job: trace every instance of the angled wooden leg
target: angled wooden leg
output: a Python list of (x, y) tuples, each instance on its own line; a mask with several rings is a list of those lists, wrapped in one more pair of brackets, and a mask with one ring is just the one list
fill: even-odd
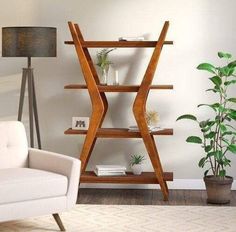
[(66, 231), (64, 226), (60, 218), (59, 214), (53, 214), (53, 216), (57, 224), (61, 231)]
[[(83, 50), (84, 55), (87, 61), (88, 65), (90, 69), (94, 80), (97, 86), (98, 85), (100, 84), (100, 81), (97, 72), (95, 68), (91, 57), (87, 48), (84, 47)], [(90, 157), (97, 140), (97, 138), (95, 137), (93, 137), (93, 142), (92, 140), (91, 145), (88, 152), (87, 151), (87, 156), (85, 159), (85, 154), (83, 150), (82, 153), (80, 157), (81, 160), (81, 158), (85, 161), (83, 162), (82, 160), (82, 171), (85, 171), (89, 157)], [(104, 92), (99, 92), (100, 98), (102, 102), (103, 108), (103, 112), (101, 116), (99, 126), (98, 128), (101, 128), (101, 126), (104, 120), (108, 107), (108, 102), (106, 96)], [(75, 24), (74, 27), (77, 34), (78, 38), (82, 43), (84, 40), (83, 36), (81, 32), (78, 24)], [(92, 96), (93, 98), (95, 97), (93, 96)], [(85, 166), (83, 164), (84, 162)], [(97, 123), (96, 121), (95, 123)]]
[(147, 126), (145, 122), (145, 114), (141, 114), (140, 111), (140, 107), (137, 112), (136, 108), (135, 107), (134, 110), (134, 115), (141, 134), (146, 148), (151, 161), (153, 167), (160, 186), (162, 191), (164, 200), (168, 200), (168, 191), (167, 186), (164, 180), (163, 176), (163, 172), (161, 164), (157, 150), (154, 142), (151, 135), (150, 134)]
[[(93, 112), (90, 121), (89, 129), (86, 136), (82, 150), (80, 157), (81, 163), (81, 172), (84, 172), (86, 168), (87, 164), (91, 154), (91, 152), (95, 144), (96, 140), (96, 134), (101, 122), (103, 118), (103, 116), (104, 110), (96, 110), (94, 111)], [(99, 107), (98, 105), (97, 107)]]
[[(154, 137), (155, 136), (151, 135), (152, 140), (156, 151), (156, 154), (158, 155), (158, 159), (159, 157), (158, 150), (157, 149)], [(169, 195), (169, 191), (168, 186), (166, 181), (164, 179), (165, 186), (166, 184), (166, 189)], [(163, 174), (163, 169), (162, 172)], [(160, 162), (160, 164), (161, 164), (161, 163)]]
[(149, 131), (147, 123), (145, 118), (146, 110), (146, 103), (148, 95), (157, 66), (161, 52), (165, 39), (167, 32), (169, 24), (168, 22), (165, 22), (158, 41), (146, 71), (133, 105), (133, 112), (142, 137), (149, 156), (157, 178), (161, 188), (163, 194), (164, 200), (168, 200), (168, 188), (166, 183), (163, 177), (163, 172), (160, 160), (156, 146), (153, 138)]
[(99, 80), (94, 67), (92, 63), (91, 57), (89, 55), (88, 50), (83, 48), (81, 44), (83, 40), (82, 36), (76, 25), (70, 22), (69, 21), (69, 26), (74, 43), (80, 65), (85, 78), (89, 93), (92, 104), (92, 114), (90, 119), (90, 123), (89, 128), (85, 140), (80, 157), (81, 163), (82, 161), (81, 167), (81, 171), (84, 172), (86, 168), (87, 164), (96, 141), (96, 134), (98, 130), (101, 126), (102, 122), (104, 119), (107, 109), (107, 101), (104, 94), (101, 94), (98, 89)]

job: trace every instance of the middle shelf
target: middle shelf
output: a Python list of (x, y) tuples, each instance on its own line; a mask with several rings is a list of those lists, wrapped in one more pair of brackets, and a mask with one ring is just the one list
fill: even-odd
[[(99, 91), (102, 92), (138, 92), (140, 86), (138, 85), (97, 85)], [(87, 89), (87, 85), (83, 84), (71, 84), (65, 86), (64, 89)], [(153, 85), (149, 88), (151, 89), (168, 90), (169, 90), (173, 89), (173, 85)]]
[[(125, 128), (99, 128), (96, 134), (96, 137), (103, 138), (140, 138), (142, 137), (139, 131), (129, 131), (129, 129)], [(150, 134), (155, 136), (156, 135), (173, 135), (173, 129), (171, 128), (167, 128), (156, 131), (150, 131)], [(78, 134), (85, 135), (87, 134), (87, 130), (74, 130), (70, 128), (64, 132), (64, 134), (69, 135), (73, 135)]]

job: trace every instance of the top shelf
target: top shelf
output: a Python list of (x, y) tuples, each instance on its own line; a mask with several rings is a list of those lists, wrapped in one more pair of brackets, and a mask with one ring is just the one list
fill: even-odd
[[(83, 41), (85, 42), (81, 42), (82, 47), (87, 48), (109, 48), (116, 47), (123, 48), (142, 47), (155, 47), (158, 41)], [(173, 45), (173, 41), (166, 41), (165, 40), (164, 45)], [(73, 45), (75, 43), (72, 41), (65, 41), (64, 43), (69, 45)]]

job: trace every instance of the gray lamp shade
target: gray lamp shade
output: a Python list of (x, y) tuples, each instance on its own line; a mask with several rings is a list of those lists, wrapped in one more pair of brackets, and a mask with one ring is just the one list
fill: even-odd
[(5, 57), (56, 57), (56, 28), (50, 27), (2, 27), (2, 56)]

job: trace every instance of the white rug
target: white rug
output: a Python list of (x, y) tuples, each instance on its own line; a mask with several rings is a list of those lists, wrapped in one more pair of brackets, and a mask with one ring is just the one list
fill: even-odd
[[(78, 205), (73, 210), (67, 213), (63, 213), (61, 217), (68, 232), (204, 232), (236, 232), (236, 207), (182, 206), (153, 206), (147, 205), (143, 206), (135, 205)], [(31, 219), (10, 222), (0, 223), (0, 232), (10, 232), (37, 232), (60, 231), (53, 219), (50, 215)]]

